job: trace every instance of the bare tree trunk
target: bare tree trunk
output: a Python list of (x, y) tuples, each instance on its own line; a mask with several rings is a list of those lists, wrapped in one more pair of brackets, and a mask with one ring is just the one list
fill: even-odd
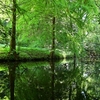
[(55, 58), (54, 57), (55, 49), (55, 17), (53, 17), (52, 22), (53, 29), (52, 30), (52, 42), (51, 55), (51, 59)]
[(10, 48), (10, 52), (13, 52), (13, 54), (16, 54), (16, 0), (13, 0), (13, 3), (12, 14), (13, 12), (12, 17), (12, 31), (11, 35)]

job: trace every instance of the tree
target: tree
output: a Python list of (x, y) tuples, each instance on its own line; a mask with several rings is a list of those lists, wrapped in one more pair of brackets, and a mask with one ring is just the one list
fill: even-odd
[(12, 9), (12, 30), (11, 37), (10, 48), (10, 52), (13, 53), (14, 56), (16, 53), (16, 7), (17, 3), (16, 5), (16, 0), (13, 0), (12, 3), (13, 4)]
[[(67, 52), (69, 50), (73, 53), (80, 54), (82, 51), (83, 41), (86, 35), (86, 31), (89, 30), (89, 29), (91, 25), (90, 24), (92, 21), (94, 15), (96, 15), (96, 13), (95, 13), (97, 8), (94, 1), (92, 0), (85, 1), (73, 0), (66, 0), (68, 1), (60, 0), (61, 1), (56, 0), (51, 2), (52, 1), (48, 1), (44, 0), (38, 1), (32, 0), (29, 2), (26, 0), (22, 1), (17, 1), (13, 0), (13, 6), (12, 8), (10, 7), (12, 10), (13, 15), (12, 22), (12, 31), (10, 45), (10, 52), (16, 52), (16, 47), (17, 43), (24, 44), (24, 46), (35, 47), (48, 48), (52, 51), (54, 51), (54, 49), (58, 48), (64, 50), (65, 48)], [(18, 40), (16, 44), (16, 41), (16, 33), (18, 33)], [(10, 11), (9, 13), (11, 14), (10, 8), (9, 10)], [(16, 19), (16, 14), (17, 15), (17, 21)]]

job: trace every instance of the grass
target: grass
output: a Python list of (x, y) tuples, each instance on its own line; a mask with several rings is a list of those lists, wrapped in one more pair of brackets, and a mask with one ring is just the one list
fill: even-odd
[[(19, 60), (49, 60), (50, 58), (50, 50), (49, 49), (41, 48), (35, 48), (23, 47), (19, 47), (21, 48), (17, 48), (17, 52), (19, 55), (18, 61)], [(8, 52), (9, 52), (9, 48), (5, 47), (7, 48), (0, 47), (0, 58), (1, 62), (3, 60), (9, 60), (7, 59), (13, 60), (13, 57), (9, 57)], [(54, 55), (55, 59), (58, 59), (63, 58), (62, 53), (61, 55), (61, 51), (57, 50), (55, 50), (55, 57)]]

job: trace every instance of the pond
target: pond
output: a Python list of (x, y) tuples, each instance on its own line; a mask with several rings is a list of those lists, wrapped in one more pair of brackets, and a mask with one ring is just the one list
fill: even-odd
[(0, 100), (100, 100), (100, 63), (96, 62), (81, 62), (77, 61), (76, 65), (73, 60), (67, 60), (69, 61), (65, 61), (53, 62), (54, 61), (46, 62), (25, 62), (1, 63), (0, 66)]

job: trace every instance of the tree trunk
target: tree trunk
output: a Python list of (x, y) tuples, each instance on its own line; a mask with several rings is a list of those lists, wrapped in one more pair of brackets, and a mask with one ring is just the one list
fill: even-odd
[(55, 49), (55, 17), (53, 17), (52, 22), (53, 29), (52, 30), (52, 41), (51, 54), (51, 59), (55, 58), (54, 57)]
[(16, 0), (13, 0), (12, 14), (12, 31), (11, 35), (10, 48), (10, 54), (12, 52), (14, 55), (16, 52)]

